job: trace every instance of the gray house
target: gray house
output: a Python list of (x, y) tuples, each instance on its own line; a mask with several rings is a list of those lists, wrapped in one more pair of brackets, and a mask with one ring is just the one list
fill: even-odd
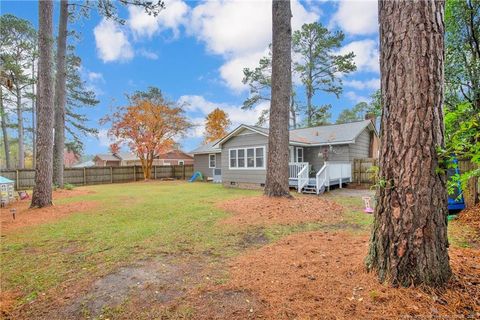
[[(378, 135), (374, 125), (370, 119), (356, 122), (290, 130), (289, 163), (289, 176), (290, 186), (296, 188), (299, 192), (312, 193), (321, 193), (326, 188), (344, 183), (351, 182), (352, 176), (352, 163), (355, 158), (377, 157), (378, 150)], [(224, 186), (247, 188), (263, 188), (265, 184), (269, 129), (255, 126), (241, 125), (219, 140), (202, 146), (193, 151), (194, 159), (194, 171), (200, 171), (206, 177), (222, 182)]]

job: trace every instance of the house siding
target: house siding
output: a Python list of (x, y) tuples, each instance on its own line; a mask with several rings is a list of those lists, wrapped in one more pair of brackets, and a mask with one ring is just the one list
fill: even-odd
[(365, 158), (369, 157), (370, 153), (370, 132), (367, 128), (362, 131), (360, 135), (356, 138), (355, 143), (350, 145), (350, 156), (349, 160), (352, 161), (356, 158)]
[[(328, 161), (352, 161), (356, 158), (365, 158), (369, 157), (370, 141), (370, 131), (366, 127), (357, 138), (354, 144), (337, 145), (333, 146), (334, 152), (328, 152)], [(304, 149), (305, 161), (311, 165), (313, 171), (317, 171), (324, 165), (323, 150), (328, 146), (322, 146), (318, 147), (305, 147)]]
[[(195, 155), (194, 156), (194, 171), (200, 171), (205, 178), (212, 177), (213, 171), (212, 173), (213, 168), (209, 168), (209, 154), (197, 154)], [(216, 168), (222, 168), (222, 158), (221, 153), (216, 153)]]
[(232, 182), (239, 184), (255, 184), (259, 185), (265, 183), (266, 177), (266, 169), (229, 169), (229, 149), (243, 147), (258, 147), (262, 146), (265, 147), (265, 167), (267, 160), (266, 156), (268, 153), (268, 138), (260, 134), (251, 132), (246, 129), (237, 136), (233, 137), (222, 145), (222, 181), (225, 186), (233, 186)]

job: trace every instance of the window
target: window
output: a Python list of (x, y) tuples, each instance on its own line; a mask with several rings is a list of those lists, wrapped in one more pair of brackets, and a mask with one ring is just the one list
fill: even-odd
[(184, 164), (184, 160), (180, 160), (178, 161), (178, 165), (179, 165), (183, 166)]
[(240, 168), (244, 168), (245, 166), (245, 149), (238, 149), (237, 153), (238, 159), (238, 167)]
[(231, 150), (230, 151), (230, 167), (232, 168), (236, 168), (237, 166), (237, 150), (235, 149)]
[(261, 148), (256, 148), (256, 167), (263, 168), (264, 166), (264, 149), (263, 147)]
[(261, 147), (257, 147), (237, 148), (229, 150), (229, 169), (265, 169), (265, 147), (263, 146)]
[(216, 155), (214, 154), (209, 154), (209, 168), (215, 168), (216, 166)]
[(250, 168), (254, 168), (255, 166), (255, 150), (254, 148), (251, 148), (247, 149), (247, 167)]
[(304, 152), (303, 148), (299, 147), (296, 148), (297, 156), (296, 154), (297, 162), (304, 162), (304, 157), (303, 150)]

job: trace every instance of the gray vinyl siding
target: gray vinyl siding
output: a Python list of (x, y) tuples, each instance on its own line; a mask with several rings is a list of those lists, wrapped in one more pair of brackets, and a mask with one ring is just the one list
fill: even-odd
[(354, 144), (350, 145), (350, 161), (353, 161), (353, 159), (358, 158), (365, 158), (369, 157), (370, 139), (370, 132), (366, 127), (356, 139)]
[[(335, 145), (333, 147), (334, 152), (329, 152), (329, 161), (352, 161), (356, 158), (366, 158), (369, 156), (370, 140), (370, 131), (366, 127), (357, 138), (354, 144)], [(322, 155), (322, 151), (326, 147), (322, 146), (320, 147), (304, 147), (305, 162), (310, 162), (308, 163), (312, 166), (313, 170), (317, 171), (323, 166), (324, 162)]]
[[(305, 161), (307, 162), (312, 166), (313, 170), (318, 171), (322, 167), (324, 163), (323, 152), (324, 148), (328, 148), (330, 147), (321, 146), (319, 147), (304, 147)], [(337, 145), (333, 147), (334, 152), (329, 152), (328, 157), (328, 161), (350, 161), (350, 145)]]
[[(222, 145), (222, 180), (224, 184), (229, 184), (230, 182), (245, 183), (259, 183), (257, 184), (265, 183), (266, 177), (266, 170), (258, 169), (253, 170), (243, 169), (229, 169), (229, 149), (241, 147), (256, 147), (265, 146), (265, 156), (264, 160), (266, 165), (266, 155), (268, 152), (268, 138), (258, 133), (252, 133), (245, 135), (241, 134), (230, 139)], [(249, 131), (244, 131), (241, 133), (245, 133)]]
[[(209, 154), (198, 154), (194, 155), (194, 171), (200, 171), (205, 178), (212, 177), (213, 172), (213, 168), (209, 168)], [(222, 159), (221, 154), (222, 153), (216, 153), (216, 168), (221, 168)]]

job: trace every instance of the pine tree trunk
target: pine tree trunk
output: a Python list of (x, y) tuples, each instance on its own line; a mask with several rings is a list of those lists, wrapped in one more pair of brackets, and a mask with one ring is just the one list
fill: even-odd
[(447, 282), (451, 275), (448, 253), (447, 226), (447, 197), (445, 176), (436, 172), (438, 161), (436, 147), (444, 144), (444, 132), (442, 106), (443, 102), (444, 24), (443, 20), (444, 2), (431, 0), (419, 1), (399, 1), (381, 0), (379, 4), (381, 85), (383, 108), (380, 159), (380, 179), (386, 184), (377, 191), (378, 202), (376, 206), (367, 267), (378, 274), (380, 281), (387, 281), (395, 286), (399, 285), (406, 286), (422, 284), (440, 286)]
[(0, 86), (0, 105), (1, 125), (3, 138), (4, 150), (5, 154), (6, 166), (7, 170), (12, 168), (11, 164), (10, 149), (10, 147), (8, 137), (7, 125), (6, 112), (4, 108), (3, 101), (3, 97), (2, 86)]
[(53, 174), (53, 183), (63, 189), (64, 183), (63, 175), (64, 173), (64, 159), (65, 137), (65, 115), (66, 93), (66, 50), (67, 34), (68, 12), (68, 0), (62, 0), (60, 3), (60, 19), (58, 33), (56, 63), (57, 69), (55, 87), (55, 126), (54, 149)]
[(22, 93), (17, 82), (16, 89), (16, 95), (17, 113), (17, 117), (18, 147), (18, 161), (17, 168), (21, 169), (25, 168), (25, 154), (24, 135), (23, 114), (22, 97)]
[(296, 129), (297, 125), (297, 117), (295, 107), (294, 92), (292, 87), (292, 91), (290, 99), (290, 109), (292, 124), (292, 128), (295, 129)]
[(34, 169), (36, 165), (36, 124), (35, 120), (36, 114), (36, 106), (35, 99), (36, 101), (35, 88), (35, 59), (33, 59), (32, 64), (32, 101), (31, 99), (32, 107), (32, 138), (32, 165)]
[(54, 111), (53, 74), (52, 76), (53, 66), (52, 62), (53, 58), (52, 48), (53, 46), (53, 28), (52, 24), (53, 4), (51, 0), (39, 1), (39, 39), (38, 43), (39, 51), (39, 59), (38, 66), (39, 70), (37, 106), (37, 159), (35, 171), (35, 186), (33, 192), (31, 207), (44, 207), (52, 204), (52, 169), (53, 153), (53, 115)]
[(272, 20), (273, 24), (272, 53), (271, 102), (269, 122), (270, 122), (269, 131), (267, 171), (265, 193), (268, 196), (289, 196), (288, 166), (289, 126), (289, 115), (291, 88), (291, 14), (290, 1), (280, 1), (274, 0), (272, 3)]

